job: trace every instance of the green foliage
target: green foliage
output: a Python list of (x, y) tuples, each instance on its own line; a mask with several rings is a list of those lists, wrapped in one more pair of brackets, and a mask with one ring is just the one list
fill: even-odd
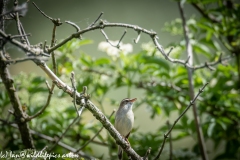
[[(71, 84), (69, 79), (71, 71), (75, 72), (77, 84), (77, 90), (81, 92), (83, 86), (87, 86), (92, 101), (96, 102), (102, 111), (106, 112), (106, 103), (111, 102), (115, 107), (119, 104), (115, 98), (106, 97), (119, 89), (124, 89), (124, 94), (131, 98), (132, 95), (131, 90), (143, 91), (139, 98), (135, 109), (142, 107), (146, 107), (152, 120), (163, 114), (169, 117), (177, 118), (173, 114), (179, 115), (186, 108), (190, 100), (188, 92), (188, 86), (189, 82), (186, 68), (177, 64), (172, 64), (166, 61), (156, 49), (152, 43), (148, 43), (143, 45), (142, 51), (136, 53), (124, 54), (120, 49), (117, 57), (104, 55), (103, 57), (96, 58), (85, 53), (79, 50), (80, 46), (92, 43), (92, 41), (84, 39), (71, 41), (59, 48), (56, 53), (57, 63), (57, 73), (64, 82)], [(224, 152), (214, 158), (218, 159), (231, 158), (239, 158), (237, 154), (240, 152), (240, 138), (239, 121), (240, 113), (239, 82), (237, 70), (238, 66), (233, 59), (227, 66), (217, 65), (215, 71), (211, 71), (207, 68), (195, 71), (193, 78), (196, 94), (205, 82), (210, 82), (197, 102), (199, 114), (201, 120), (204, 137), (213, 141), (214, 145), (214, 149), (221, 147), (225, 147)], [(240, 33), (239, 20), (235, 19), (239, 16), (239, 4), (234, 4), (235, 9), (231, 13), (228, 7), (220, 1), (217, 1), (219, 7), (206, 10), (207, 14), (215, 15), (219, 23), (215, 23), (206, 17), (198, 18), (192, 16), (187, 22), (190, 32), (191, 43), (194, 51), (194, 62), (197, 64), (218, 60), (220, 53), (226, 55), (236, 50), (236, 46), (239, 46), (239, 37)], [(38, 132), (53, 137), (60, 137), (65, 130), (77, 115), (71, 102), (71, 98), (61, 91), (56, 89), (50, 104), (44, 112), (38, 117), (30, 122), (30, 128)], [(48, 90), (45, 84), (45, 77), (41, 77), (33, 74), (27, 75), (22, 73), (14, 78), (20, 98), (21, 102), (26, 104), (27, 108), (26, 112), (30, 115), (37, 113), (45, 104)], [(196, 136), (196, 127), (190, 111), (187, 113), (174, 128), (174, 133), (172, 137), (173, 142), (181, 140), (187, 137), (191, 137), (195, 140), (196, 146), (190, 149), (183, 148), (173, 151), (174, 159), (194, 159), (200, 156)], [(75, 148), (79, 148), (85, 144), (102, 126), (99, 122), (93, 121), (93, 117), (89, 116), (88, 112), (84, 110), (83, 116), (75, 125), (71, 127), (62, 141), (68, 144)], [(138, 128), (135, 128), (129, 139), (131, 145), (140, 155), (144, 155), (148, 147), (152, 147), (151, 156), (156, 155), (163, 140), (163, 134), (168, 130), (167, 126), (161, 126), (156, 125), (157, 131), (144, 133), (138, 132)], [(3, 150), (18, 150), (23, 149), (18, 131), (5, 125), (0, 125), (0, 133), (4, 138), (0, 138), (4, 142), (0, 149)], [(107, 133), (100, 133), (92, 143), (105, 145), (109, 150), (109, 157), (116, 160), (116, 152), (117, 148), (114, 140)], [(7, 94), (0, 83), (0, 112), (2, 118), (7, 118), (6, 115), (11, 108)], [(170, 32), (174, 35), (183, 36), (182, 27), (180, 18), (166, 24), (164, 30)], [(173, 58), (178, 58), (187, 57), (183, 54), (185, 51), (185, 42), (183, 38), (180, 43), (172, 43), (175, 47), (170, 55)], [(34, 141), (37, 148), (42, 148), (50, 143), (34, 134)], [(214, 3), (214, 0), (199, 1), (196, 0), (187, 2), (197, 4), (202, 7)], [(90, 154), (95, 153), (92, 147), (89, 145), (82, 150)], [(60, 147), (56, 147), (53, 152), (62, 153), (66, 152)], [(164, 155), (168, 155), (169, 150), (165, 148)], [(13, 116), (10, 116), (9, 121), (14, 121)], [(114, 123), (112, 117), (110, 122)]]

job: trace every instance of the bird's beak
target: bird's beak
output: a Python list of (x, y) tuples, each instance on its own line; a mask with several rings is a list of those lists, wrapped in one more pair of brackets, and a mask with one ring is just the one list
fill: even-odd
[(134, 102), (138, 99), (137, 98), (133, 98), (133, 99), (128, 100), (133, 103)]

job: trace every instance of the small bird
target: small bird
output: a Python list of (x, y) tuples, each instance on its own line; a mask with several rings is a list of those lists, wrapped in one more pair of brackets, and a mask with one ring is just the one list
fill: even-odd
[[(134, 121), (134, 115), (132, 109), (133, 104), (137, 99), (138, 98), (128, 99), (130, 98), (126, 98), (122, 100), (118, 109), (116, 113), (115, 120), (115, 127), (118, 131), (125, 139), (129, 144), (128, 139), (128, 138), (133, 127)], [(121, 147), (119, 145), (118, 147), (118, 156), (119, 160), (121, 160), (123, 155), (123, 151)]]

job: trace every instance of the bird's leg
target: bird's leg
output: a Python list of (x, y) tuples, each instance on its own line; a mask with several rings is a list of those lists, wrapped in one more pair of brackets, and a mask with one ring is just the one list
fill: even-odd
[(130, 143), (127, 137), (125, 137), (125, 141), (130, 145)]
[(130, 146), (130, 142), (128, 141), (128, 137), (129, 137), (131, 132), (130, 132), (126, 135), (125, 140)]

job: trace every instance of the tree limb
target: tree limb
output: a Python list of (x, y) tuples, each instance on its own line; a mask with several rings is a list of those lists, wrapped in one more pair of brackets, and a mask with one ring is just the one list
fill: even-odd
[[(203, 160), (207, 160), (208, 159), (207, 154), (206, 148), (203, 135), (202, 130), (200, 123), (199, 117), (197, 113), (197, 107), (195, 103), (194, 102), (192, 109), (193, 107), (193, 112), (196, 129), (197, 134), (198, 138), (198, 140), (201, 152), (201, 156)], [(180, 11), (180, 16), (181, 14), (183, 28), (185, 40), (186, 42), (186, 48), (188, 57), (191, 57), (189, 61), (190, 65), (194, 64), (193, 63), (193, 52), (192, 47), (190, 43), (189, 35), (189, 31), (188, 27), (186, 23), (186, 21), (183, 10), (183, 4), (180, 2), (178, 2), (178, 6)], [(190, 98), (192, 99), (195, 97), (194, 92), (193, 72), (194, 71), (190, 68), (187, 68), (188, 73), (189, 89)]]

